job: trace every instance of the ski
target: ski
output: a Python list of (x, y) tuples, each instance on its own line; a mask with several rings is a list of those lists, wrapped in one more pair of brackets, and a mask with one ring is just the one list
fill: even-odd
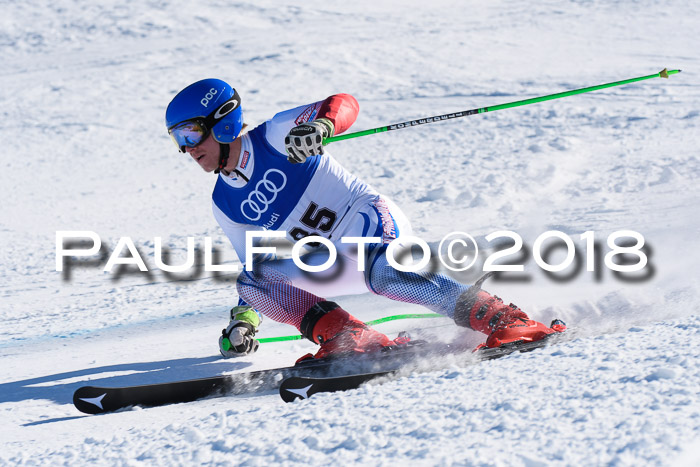
[(85, 386), (78, 388), (73, 395), (73, 402), (76, 408), (83, 413), (94, 414), (112, 412), (134, 406), (152, 407), (178, 403), (190, 402), (204, 398), (269, 391), (277, 389), (282, 381), (295, 376), (328, 377), (358, 373), (384, 371), (395, 369), (419, 356), (452, 353), (467, 349), (449, 344), (428, 344), (423, 341), (414, 341), (396, 348), (390, 347), (384, 351), (323, 360), (306, 360), (294, 366), (197, 379), (123, 387), (107, 387)]
[(282, 368), (273, 370), (266, 370), (238, 375), (226, 375), (190, 380), (122, 387), (107, 387), (85, 386), (78, 388), (73, 395), (73, 403), (79, 411), (89, 414), (97, 414), (111, 412), (134, 406), (152, 407), (176, 403), (189, 402), (207, 397), (212, 397), (238, 391), (252, 390), (256, 387), (271, 389), (266, 387), (268, 382), (276, 377), (283, 377), (287, 375), (292, 375), (291, 368)]
[[(412, 341), (404, 345), (386, 348), (379, 352), (351, 355), (322, 360), (309, 359), (293, 366), (189, 380), (121, 387), (107, 387), (85, 386), (78, 388), (73, 395), (73, 403), (79, 411), (89, 414), (98, 414), (112, 412), (135, 406), (151, 407), (190, 402), (205, 398), (264, 392), (279, 389), (283, 398), (300, 399), (304, 394), (295, 394), (287, 389), (300, 390), (312, 384), (306, 394), (352, 389), (371, 379), (392, 373), (420, 359), (465, 353), (471, 354), (470, 348), (464, 345), (433, 343), (422, 341)], [(496, 358), (517, 351), (526, 351), (545, 346), (553, 340), (548, 338), (537, 342), (481, 350), (476, 353), (478, 360)], [(325, 379), (326, 383), (320, 384), (318, 379)]]
[[(398, 371), (401, 367), (393, 369), (366, 373), (360, 373), (327, 377), (301, 376), (292, 376), (284, 379), (279, 387), (280, 396), (286, 402), (291, 402), (298, 399), (306, 399), (315, 394), (325, 392), (335, 392), (356, 389), (365, 383), (383, 376), (388, 376)], [(494, 348), (484, 348), (474, 352), (475, 358), (474, 363), (499, 358), (517, 352), (527, 352), (548, 346), (559, 340), (560, 334), (550, 334), (543, 339), (532, 342), (517, 342)]]

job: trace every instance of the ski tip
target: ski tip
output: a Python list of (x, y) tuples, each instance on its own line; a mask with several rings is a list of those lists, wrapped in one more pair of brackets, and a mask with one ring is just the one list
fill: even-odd
[(103, 400), (107, 395), (108, 391), (103, 388), (89, 386), (85, 386), (76, 390), (73, 396), (73, 402), (76, 408), (83, 413), (92, 414), (97, 414), (104, 413), (106, 410), (103, 404)]
[(311, 395), (315, 393), (314, 388), (314, 381), (300, 377), (289, 377), (283, 381), (279, 388), (279, 393), (283, 400), (288, 403), (300, 399), (308, 399)]

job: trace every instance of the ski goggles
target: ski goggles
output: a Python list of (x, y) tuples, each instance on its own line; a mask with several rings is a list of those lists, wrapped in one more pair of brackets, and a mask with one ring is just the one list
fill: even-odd
[(193, 148), (200, 144), (209, 135), (209, 130), (203, 119), (198, 118), (180, 123), (168, 130), (173, 141), (181, 152), (185, 152), (185, 147)]
[(234, 96), (216, 109), (205, 118), (198, 117), (179, 123), (168, 129), (168, 133), (175, 144), (181, 152), (185, 152), (186, 147), (193, 148), (202, 143), (208, 136), (214, 126), (227, 115), (234, 111), (240, 104), (240, 98), (234, 90)]

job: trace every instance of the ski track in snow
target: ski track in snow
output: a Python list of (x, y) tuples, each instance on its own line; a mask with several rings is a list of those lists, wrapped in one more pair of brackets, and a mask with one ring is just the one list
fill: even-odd
[[(178, 0), (103, 2), (93, 5), (59, 0), (51, 5), (32, 0), (5, 5), (0, 23), (0, 135), (6, 144), (0, 174), (0, 362), (1, 464), (250, 464), (386, 464), (404, 461), (424, 465), (696, 465), (700, 460), (699, 336), (696, 322), (700, 306), (698, 232), (700, 86), (695, 83), (700, 7), (688, 1), (453, 2), (305, 2), (299, 5), (268, 1), (192, 5)], [(611, 231), (631, 229), (642, 233), (651, 249), (649, 280), (626, 282), (604, 269), (599, 280), (584, 269), (567, 282), (552, 282), (528, 260), (529, 282), (489, 282), (485, 288), (522, 307), (536, 319), (564, 318), (574, 340), (545, 350), (466, 367), (435, 361), (436, 369), (342, 394), (328, 394), (285, 406), (276, 395), (213, 399), (184, 405), (85, 417), (70, 405), (72, 392), (83, 383), (111, 385), (141, 384), (286, 365), (315, 347), (307, 342), (265, 344), (256, 356), (230, 362), (217, 357), (216, 341), (236, 296), (233, 274), (168, 275), (154, 268), (154, 237), (162, 236), (174, 263), (185, 260), (186, 237), (212, 237), (223, 264), (238, 262), (209, 211), (212, 178), (175, 150), (162, 125), (165, 106), (180, 88), (203, 77), (219, 77), (233, 83), (242, 95), (245, 119), (253, 126), (283, 109), (348, 91), (360, 100), (361, 112), (353, 130), (522, 99), (656, 72), (665, 67), (683, 69), (681, 74), (554, 101), (335, 143), (328, 149), (340, 162), (398, 203), (410, 217), (416, 234), (435, 247), (446, 233), (463, 229), (486, 247), (485, 236), (497, 230), (515, 230), (529, 247), (544, 230), (561, 230), (574, 238), (590, 230), (603, 245)], [(109, 255), (121, 235), (133, 238), (151, 272), (103, 273), (98, 261), (80, 262), (63, 275), (55, 271), (56, 230), (94, 230)], [(440, 319), (386, 323), (379, 329), (392, 335), (405, 328), (418, 338), (471, 339), (476, 344), (482, 337)], [(364, 319), (425, 310), (367, 295), (337, 298), (354, 314)], [(260, 337), (294, 334), (288, 327), (265, 320)], [(472, 272), (454, 277), (470, 283)]]

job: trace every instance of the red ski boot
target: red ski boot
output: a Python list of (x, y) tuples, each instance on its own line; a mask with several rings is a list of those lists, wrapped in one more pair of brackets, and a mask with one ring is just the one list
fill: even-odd
[(351, 315), (334, 302), (325, 301), (315, 304), (303, 317), (300, 327), (302, 335), (313, 342), (322, 345), (316, 355), (308, 354), (300, 358), (297, 362), (311, 358), (322, 359), (355, 352), (361, 353), (376, 351), (384, 347), (406, 343), (408, 339), (402, 336), (392, 341), (385, 335), (371, 328)]
[(523, 311), (513, 304), (505, 305), (501, 299), (479, 289), (482, 279), (458, 299), (454, 317), (457, 324), (489, 335), (486, 341), (477, 348), (493, 348), (516, 342), (532, 342), (540, 340), (553, 333), (566, 331), (566, 327), (562, 321), (554, 320), (550, 328), (541, 323), (530, 319)]

